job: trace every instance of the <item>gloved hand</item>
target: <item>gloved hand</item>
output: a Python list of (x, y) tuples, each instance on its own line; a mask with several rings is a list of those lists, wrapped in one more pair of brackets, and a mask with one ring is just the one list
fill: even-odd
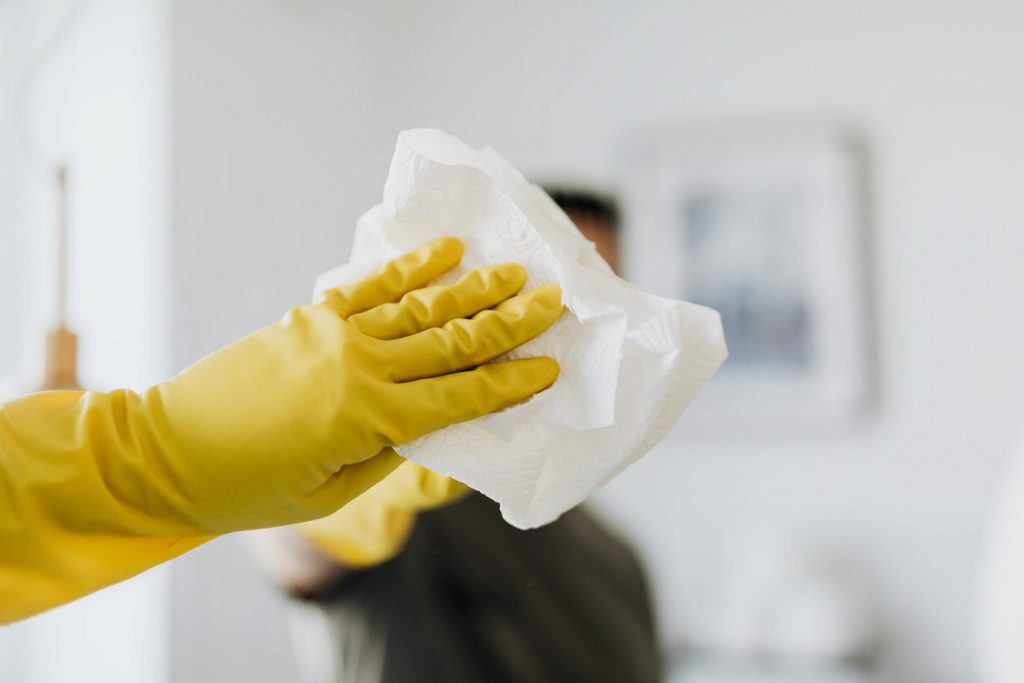
[(334, 513), (324, 518), (300, 524), (294, 527), (310, 542), (344, 566), (352, 568), (364, 568), (384, 562), (398, 554), (411, 532), (418, 513), (458, 501), (470, 492), (470, 488), (455, 480), (425, 468), (411, 461), (405, 461), (397, 469), (367, 491)]
[[(462, 248), (457, 240), (445, 238), (405, 255), (361, 282), (330, 291), (316, 304), (296, 307), (281, 320), (205, 358), (167, 382), (142, 393), (52, 392), (25, 397), (0, 407), (0, 583), (0, 621), (16, 618), (120, 580), (220, 533), (310, 520), (329, 514), (393, 471), (403, 461), (387, 446), (512, 405), (549, 386), (558, 374), (557, 363), (546, 358), (486, 363), (543, 331), (561, 315), (560, 290), (552, 285), (513, 297), (526, 280), (522, 269), (514, 265), (477, 269), (452, 285), (421, 288), (460, 261)], [(137, 539), (138, 553), (127, 546)]]

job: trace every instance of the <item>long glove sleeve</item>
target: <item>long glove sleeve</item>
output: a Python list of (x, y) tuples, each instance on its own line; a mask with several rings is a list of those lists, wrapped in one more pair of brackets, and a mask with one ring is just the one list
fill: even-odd
[(508, 407), (549, 386), (558, 375), (557, 363), (545, 358), (489, 362), (543, 331), (561, 315), (560, 291), (552, 285), (515, 296), (526, 279), (521, 267), (510, 265), (477, 269), (452, 285), (424, 287), (459, 261), (462, 244), (450, 239), (436, 242), (397, 259), (359, 283), (329, 291), (318, 303), (293, 309), (281, 320), (205, 358), (172, 379), (145, 392), (53, 392), (24, 397), (0, 407), (0, 621), (11, 621), (69, 600), (136, 573), (226, 532), (301, 522), (328, 515), (384, 478), (403, 461), (389, 448), (445, 426)]
[(1, 624), (41, 611), (127, 578), (181, 554), (207, 541), (212, 535), (179, 535), (184, 529), (151, 516), (132, 499), (137, 492), (122, 492), (117, 482), (125, 480), (115, 470), (140, 466), (139, 415), (146, 410), (141, 396), (125, 391), (102, 393), (61, 391), (32, 395), (0, 406), (0, 620)]

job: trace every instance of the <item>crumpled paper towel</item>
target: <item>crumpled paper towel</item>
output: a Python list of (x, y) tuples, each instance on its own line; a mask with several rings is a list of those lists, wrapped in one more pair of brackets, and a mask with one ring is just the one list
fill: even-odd
[(555, 385), (523, 404), (467, 423), (455, 425), (395, 448), (404, 457), (461, 481), (500, 503), (505, 520), (522, 529), (548, 524), (579, 503), (654, 446), (667, 433), (707, 379), (715, 372), (727, 355), (719, 314), (710, 308), (647, 294), (616, 276), (555, 203), (493, 150), (478, 151), (440, 130), (420, 129), (400, 133), (381, 202), (358, 220), (350, 263), (319, 276), (316, 291), (356, 281), (391, 258), (441, 236), (455, 236), (464, 241), (466, 250), (460, 266), (442, 281), (452, 281), (467, 271), (483, 265), (517, 261), (528, 270), (527, 289), (549, 282), (560, 283), (567, 312), (549, 331), (507, 355), (512, 358), (548, 355), (560, 362), (561, 374)]

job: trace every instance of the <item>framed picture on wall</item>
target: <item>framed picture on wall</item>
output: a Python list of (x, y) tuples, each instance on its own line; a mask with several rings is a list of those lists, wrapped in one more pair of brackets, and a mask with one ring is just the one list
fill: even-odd
[(841, 126), (824, 122), (792, 121), (671, 127), (634, 134), (619, 156), (625, 223), (623, 251), (625, 276), (647, 290), (713, 307), (721, 313), (730, 357), (693, 406), (700, 417), (686, 421), (733, 425), (757, 430), (844, 419), (864, 412), (872, 397), (865, 269), (868, 242), (864, 177), (865, 156), (856, 136)]

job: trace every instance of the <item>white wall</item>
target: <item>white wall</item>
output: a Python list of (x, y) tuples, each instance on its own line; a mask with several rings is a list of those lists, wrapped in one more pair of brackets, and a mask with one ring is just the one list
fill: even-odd
[[(14, 249), (10, 246), (13, 239), (10, 202), (12, 178), (11, 160), (13, 145), (10, 124), (9, 108), (5, 107), (0, 113), (0, 310), (14, 312), (13, 287), (21, 278), (15, 267)], [(0, 6), (0, 100), (9, 101), (14, 75), (10, 66), (14, 28), (13, 13), (9, 6)], [(13, 317), (8, 319), (5, 328), (9, 332), (0, 335), (0, 377), (4, 377), (14, 372), (14, 359), (17, 354), (15, 339), (21, 326), (20, 319)]]
[[(66, 162), (70, 172), (70, 325), (80, 336), (80, 377), (91, 388), (144, 387), (168, 375), (169, 363), (163, 257), (166, 226), (166, 158), (168, 139), (166, 8), (163, 2), (136, 3), (129, 0), (98, 0), (90, 2), (8, 0), (0, 3), (0, 196), (0, 332), (0, 374), (24, 370), (19, 382), (22, 391), (36, 387), (43, 333), (53, 324), (55, 194), (51, 167)], [(158, 570), (21, 624), (0, 629), (0, 679), (22, 682), (99, 681), (158, 682), (167, 679), (168, 573)], [(64, 38), (38, 60), (39, 51), (75, 7), (82, 8)], [(38, 65), (27, 88), (16, 88), (31, 63)], [(20, 115), (26, 124), (16, 130), (11, 117)]]
[[(611, 149), (629, 128), (652, 121), (826, 109), (860, 119), (871, 141), (884, 402), (877, 421), (847, 437), (711, 443), (675, 438), (611, 486), (601, 500), (642, 547), (657, 582), (665, 637), (672, 643), (703, 627), (701, 596), (740, 539), (781, 531), (797, 541), (834, 548), (854, 557), (873, 581), (884, 603), (886, 669), (896, 681), (950, 683), (972, 680), (972, 600), (981, 532), (991, 485), (1021, 423), (1022, 388), (1024, 205), (1019, 199), (1024, 173), (1023, 11), (1018, 3), (893, 1), (823, 3), (807, 0), (757, 4), (718, 0), (682, 2), (366, 3), (178, 0), (174, 5), (173, 87), (174, 355), (178, 366), (256, 326), (307, 297), (315, 273), (344, 259), (356, 214), (377, 200), (396, 132), (411, 126), (437, 126), (502, 151), (530, 175), (612, 181)], [(256, 631), (257, 616), (277, 614), (231, 539), (179, 563), (175, 667), (188, 681), (232, 677), (231, 667), (242, 666), (251, 680), (273, 680), (287, 669), (279, 624), (267, 618), (267, 632)]]
[[(181, 0), (174, 3), (172, 59), (173, 125), (172, 265), (174, 362), (177, 368), (280, 316), (290, 306), (310, 299), (314, 275), (342, 259), (352, 238), (347, 227), (357, 211), (379, 192), (380, 180), (359, 161), (363, 132), (344, 126), (366, 108), (356, 95), (370, 86), (359, 65), (368, 59), (354, 44), (364, 29), (333, 2), (287, 2), (235, 0), (215, 3)], [(173, 679), (183, 681), (296, 681), (282, 606), (253, 567), (236, 537), (227, 537), (176, 560), (174, 582)]]

